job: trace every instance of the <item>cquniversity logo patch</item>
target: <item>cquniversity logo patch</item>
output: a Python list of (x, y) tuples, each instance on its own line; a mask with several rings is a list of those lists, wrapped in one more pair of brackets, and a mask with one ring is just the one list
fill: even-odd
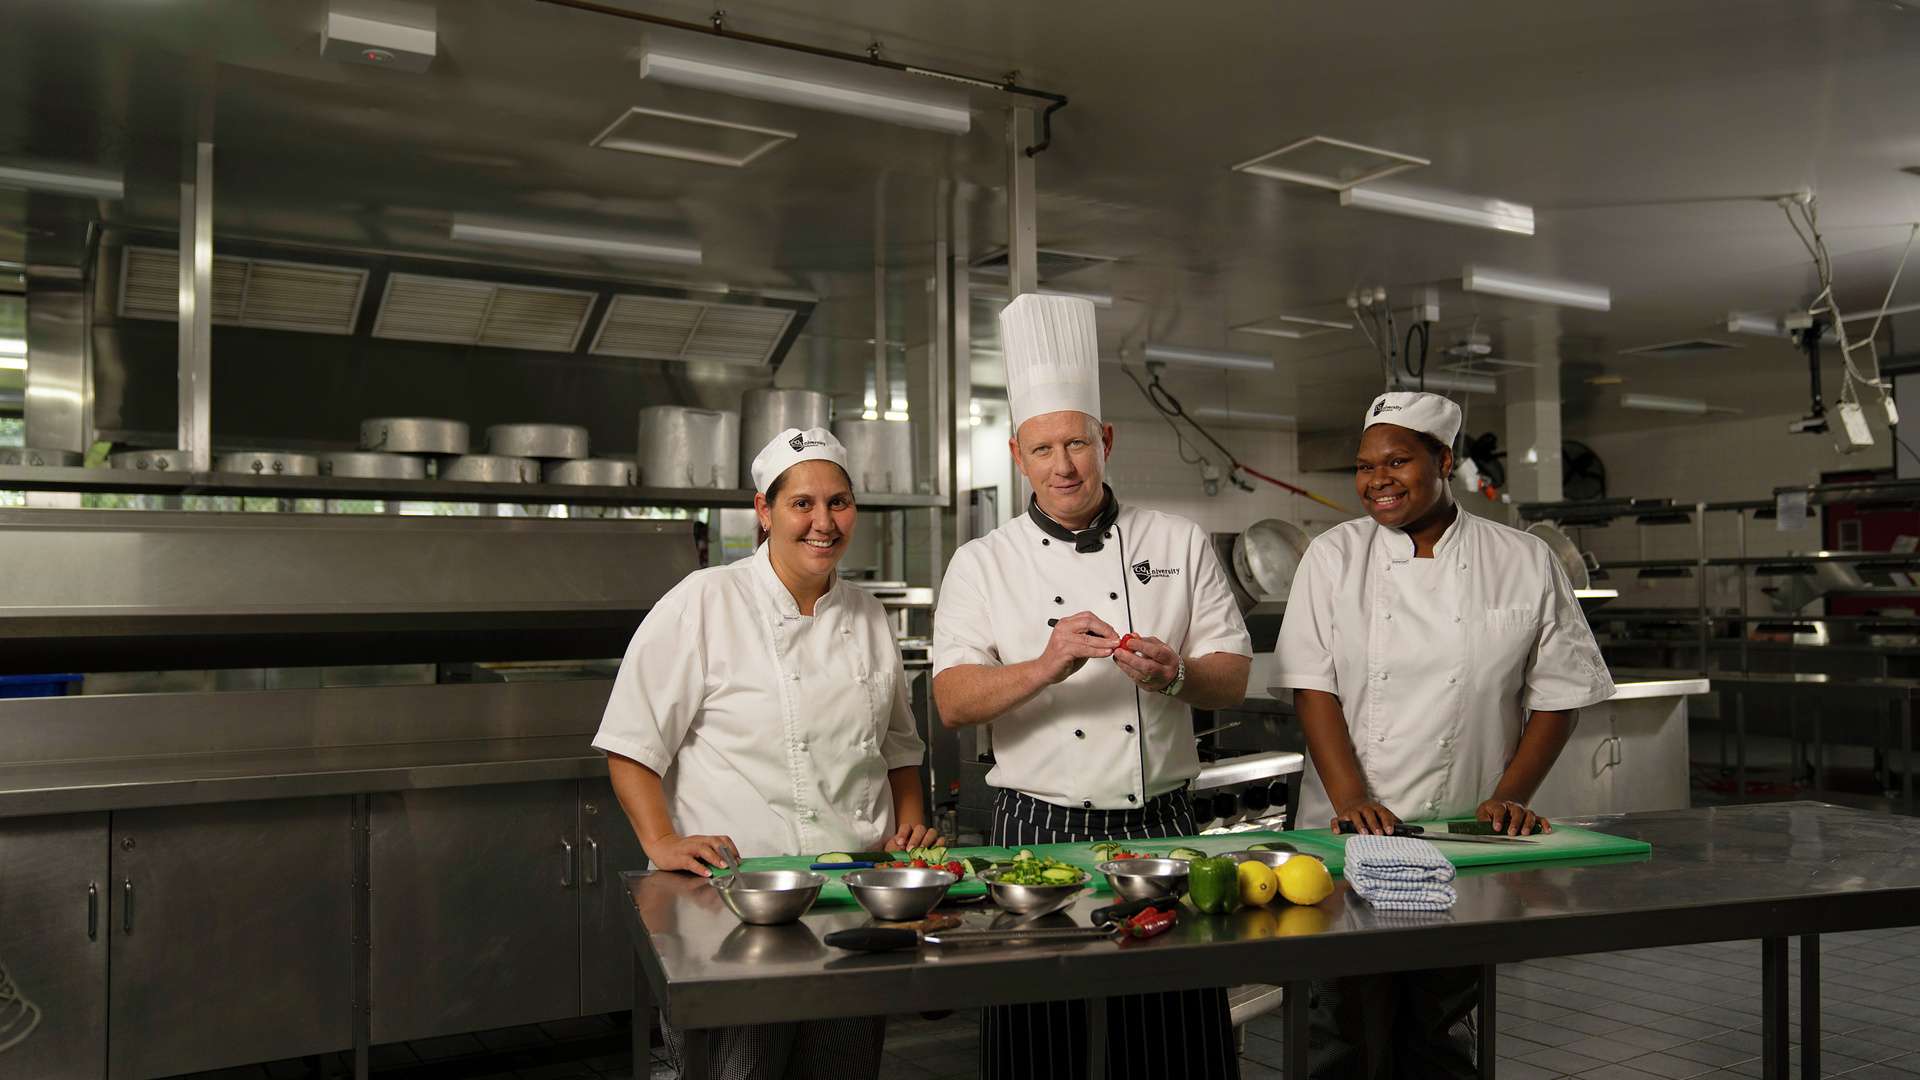
[(804, 435), (797, 433), (788, 441), (788, 445), (796, 452), (801, 451), (805, 444)]
[(1136, 578), (1144, 585), (1156, 578), (1174, 577), (1179, 573), (1179, 569), (1156, 569), (1152, 567), (1149, 560), (1143, 560), (1133, 564), (1130, 569)]

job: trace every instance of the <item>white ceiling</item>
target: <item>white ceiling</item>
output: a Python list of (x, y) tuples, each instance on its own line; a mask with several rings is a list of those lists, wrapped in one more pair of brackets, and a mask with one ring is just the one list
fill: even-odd
[[(994, 76), (1017, 68), (1022, 82), (1072, 96), (1037, 167), (1042, 244), (1117, 258), (1057, 284), (1118, 297), (1100, 316), (1104, 346), (1119, 352), (1144, 340), (1275, 355), (1276, 375), (1170, 373), (1185, 400), (1299, 415), (1303, 427), (1338, 425), (1380, 384), (1379, 366), (1357, 333), (1292, 344), (1228, 331), (1228, 326), (1284, 311), (1334, 313), (1355, 284), (1441, 288), (1439, 346), (1477, 319), (1506, 356), (1562, 355), (1571, 428), (1657, 425), (1674, 419), (1624, 412), (1586, 378), (1618, 375), (1632, 391), (1700, 397), (1752, 413), (1789, 412), (1805, 404), (1805, 366), (1786, 343), (1733, 336), (1744, 348), (1701, 360), (1622, 357), (1621, 348), (1723, 332), (1729, 309), (1780, 310), (1805, 299), (1812, 277), (1804, 252), (1773, 204), (1739, 197), (1815, 190), (1847, 308), (1877, 306), (1920, 198), (1920, 93), (1920, 12), (1883, 0), (1607, 0), (1603, 3), (1245, 0), (1176, 8), (1148, 1), (908, 4), (880, 0), (788, 0), (727, 5), (734, 28), (856, 51), (877, 39), (892, 58)], [(639, 81), (632, 55), (645, 26), (526, 0), (438, 2), (440, 56), (423, 76), (343, 64), (319, 56), (325, 0), (0, 0), (0, 154), (126, 171), (129, 197), (117, 206), (0, 191), (0, 260), (65, 262), (82, 247), (88, 219), (169, 229), (177, 211), (178, 150), (194, 87), (208, 87), (216, 160), (216, 231), (235, 236), (500, 261), (501, 253), (448, 240), (454, 214), (693, 235), (707, 252), (699, 280), (818, 291), (824, 299), (808, 332), (838, 360), (857, 365), (872, 353), (875, 251), (889, 267), (887, 337), (914, 344), (928, 333), (922, 289), (943, 184), (965, 193), (976, 253), (1002, 243), (1002, 117), (982, 107), (962, 139)], [(1231, 172), (1231, 164), (1316, 132), (1432, 159), (1405, 180), (1534, 204), (1538, 231), (1531, 239), (1340, 208), (1334, 194)], [(794, 130), (800, 137), (740, 171), (608, 152), (586, 142), (633, 104)], [(1457, 286), (1464, 261), (1609, 285), (1614, 310), (1601, 314), (1466, 297)], [(663, 268), (514, 256), (518, 264), (681, 278)], [(698, 21), (708, 6), (627, 3)], [(1920, 299), (1919, 267), (1895, 302)], [(974, 308), (981, 337), (990, 333), (990, 309)]]

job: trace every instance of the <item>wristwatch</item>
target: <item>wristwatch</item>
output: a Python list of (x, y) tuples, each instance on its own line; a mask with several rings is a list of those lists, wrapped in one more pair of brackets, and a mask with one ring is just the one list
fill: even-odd
[(1185, 668), (1184, 657), (1180, 657), (1178, 663), (1178, 667), (1175, 677), (1164, 687), (1157, 692), (1169, 697), (1176, 697), (1184, 687), (1185, 677)]

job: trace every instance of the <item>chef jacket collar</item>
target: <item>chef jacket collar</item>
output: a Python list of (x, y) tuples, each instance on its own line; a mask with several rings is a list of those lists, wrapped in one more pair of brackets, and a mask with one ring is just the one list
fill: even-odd
[[(752, 574), (783, 616), (794, 618), (803, 616), (792, 594), (771, 565), (770, 542), (762, 542), (752, 557), (753, 564)], [(837, 577), (829, 582), (828, 589), (816, 603), (815, 615), (820, 615), (824, 608), (832, 604), (839, 591)]]
[[(1467, 511), (1456, 503), (1456, 517), (1434, 544), (1434, 559), (1441, 560), (1452, 557), (1453, 548), (1458, 545), (1463, 531), (1462, 524), (1467, 515)], [(1386, 548), (1391, 560), (1397, 564), (1414, 559), (1415, 545), (1411, 537), (1404, 531), (1383, 527)]]
[(1030, 496), (1028, 515), (1031, 521), (1050, 537), (1074, 545), (1077, 553), (1091, 553), (1103, 550), (1105, 535), (1119, 515), (1120, 506), (1110, 486), (1103, 483), (1105, 498), (1102, 509), (1086, 529), (1078, 531), (1070, 530), (1053, 519), (1038, 507), (1037, 498)]

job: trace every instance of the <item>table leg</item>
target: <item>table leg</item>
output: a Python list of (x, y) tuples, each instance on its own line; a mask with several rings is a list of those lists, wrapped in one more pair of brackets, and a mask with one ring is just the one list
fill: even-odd
[(645, 975), (636, 960), (631, 1029), (632, 1077), (647, 1076), (651, 1070), (651, 1033), (654, 1011), (650, 988)]
[(1479, 992), (1477, 1043), (1477, 1060), (1479, 1075), (1483, 1080), (1494, 1080), (1497, 1056), (1497, 964), (1481, 965)]
[(1745, 703), (1744, 690), (1735, 690), (1734, 695), (1735, 705), (1736, 783), (1735, 802), (1744, 802), (1748, 793), (1746, 785), (1747, 743)]
[(1821, 1069), (1820, 1025), (1820, 944), (1818, 934), (1807, 934), (1800, 937), (1801, 1043), (1801, 1077), (1819, 1077), (1823, 1075)]
[(1762, 942), (1762, 1080), (1789, 1080), (1789, 1011), (1787, 938), (1764, 938)]
[(1100, 996), (1086, 1001), (1087, 1021), (1087, 1080), (1105, 1080), (1108, 1075), (1108, 999)]
[(1311, 989), (1307, 980), (1296, 980), (1284, 983), (1284, 1050), (1286, 1066), (1284, 1073), (1287, 1080), (1304, 1080), (1309, 1074), (1309, 1012)]
[(1814, 712), (1813, 721), (1813, 735), (1811, 767), (1813, 788), (1814, 792), (1826, 792), (1826, 788), (1824, 739), (1823, 735), (1824, 709)]
[(710, 1058), (710, 1045), (711, 1029), (690, 1029), (683, 1032), (680, 1076), (698, 1079), (711, 1075)]
[(1901, 733), (1903, 786), (1903, 798), (1910, 813), (1914, 810), (1914, 783), (1912, 733), (1913, 724), (1911, 695), (1902, 695), (1900, 712)]

